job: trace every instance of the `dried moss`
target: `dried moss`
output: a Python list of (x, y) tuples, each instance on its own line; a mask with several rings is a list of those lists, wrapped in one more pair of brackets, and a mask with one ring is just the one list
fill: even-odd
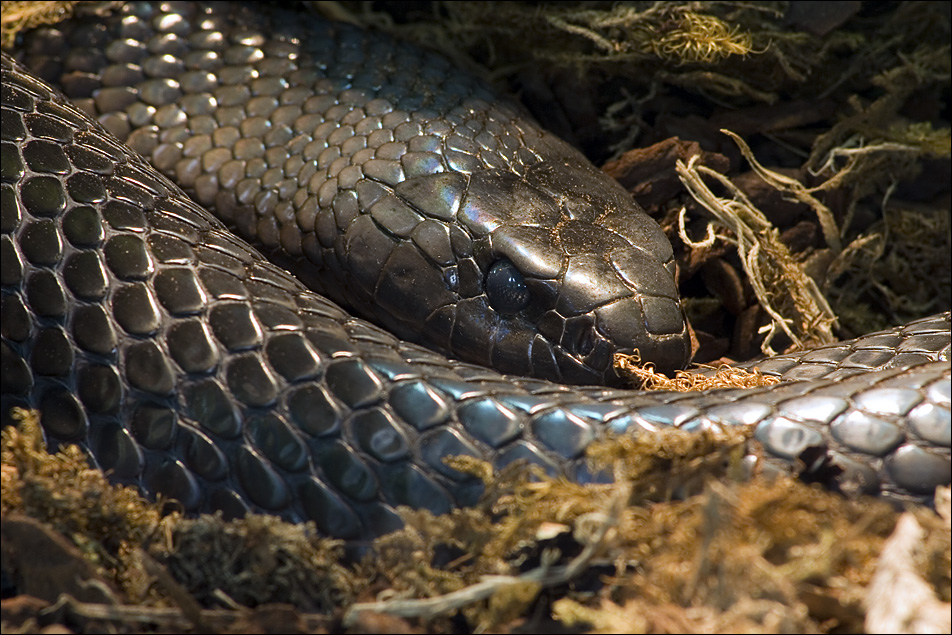
[[(497, 473), (467, 456), (447, 461), (456, 469), (483, 477), (487, 491), (476, 508), (456, 510), (439, 518), (424, 510), (400, 509), (407, 528), (375, 541), (375, 556), (361, 565), (362, 572), (376, 571), (398, 595), (429, 599), (384, 601), (354, 607), (354, 611), (378, 610), (442, 623), (458, 611), (471, 623), (482, 629), (498, 629), (518, 615), (525, 615), (545, 589), (568, 588), (595, 563), (621, 574), (613, 564), (622, 555), (617, 547), (630, 517), (640, 513), (635, 505), (700, 491), (706, 478), (723, 475), (739, 462), (744, 434), (689, 434), (676, 431), (641, 438), (621, 437), (594, 444), (589, 453), (594, 470), (609, 469), (617, 481), (609, 485), (584, 485), (543, 476), (536, 468), (515, 464)], [(446, 553), (456, 554), (447, 562)]]
[[(786, 478), (735, 483), (721, 480), (688, 481), (692, 486), (658, 486), (699, 471), (723, 475), (731, 470), (740, 438), (655, 435), (641, 442), (626, 437), (593, 446), (591, 453), (598, 464), (611, 463), (618, 483), (600, 486), (582, 486), (557, 480), (531, 480), (525, 471), (514, 470), (505, 475), (487, 475), (487, 497), (479, 507), (436, 518), (423, 511), (402, 511), (409, 528), (378, 541), (381, 557), (372, 564), (399, 594), (428, 600), (384, 600), (359, 607), (423, 618), (435, 631), (450, 627), (449, 617), (460, 610), (469, 623), (488, 629), (509, 628), (513, 612), (498, 611), (491, 598), (506, 597), (509, 608), (520, 604), (525, 613), (544, 596), (556, 600), (552, 613), (566, 625), (596, 632), (639, 632), (741, 632), (863, 630), (866, 593), (879, 564), (878, 558), (900, 515), (886, 502), (866, 499), (851, 501), (823, 489)], [(948, 601), (950, 534), (944, 521), (926, 509), (914, 512), (929, 536), (919, 547), (916, 570), (938, 590), (936, 601)], [(596, 593), (539, 575), (530, 584), (513, 575), (512, 567), (531, 565), (553, 573), (562, 563), (575, 562), (593, 544), (585, 566), (602, 572), (604, 584)], [(452, 563), (439, 557), (448, 544), (456, 549)], [(701, 491), (683, 500), (670, 500), (673, 492)]]
[(37, 413), (16, 408), (13, 417), (20, 421), (19, 427), (6, 427), (2, 433), (2, 511), (4, 515), (18, 512), (47, 524), (55, 531), (67, 537), (79, 548), (86, 560), (94, 565), (107, 578), (134, 595), (142, 592), (141, 580), (129, 570), (137, 565), (133, 554), (137, 546), (159, 538), (162, 523), (158, 504), (144, 500), (135, 488), (111, 485), (101, 470), (90, 468), (85, 454), (75, 446), (66, 446), (54, 455), (46, 451)]
[(683, 392), (698, 391), (720, 388), (748, 388), (775, 385), (782, 381), (779, 377), (763, 375), (756, 368), (750, 371), (725, 365), (718, 367), (700, 365), (698, 369), (693, 368), (689, 371), (675, 371), (674, 379), (654, 370), (652, 364), (642, 364), (638, 352), (630, 355), (616, 353), (614, 359), (614, 367), (619, 376), (626, 378), (635, 386), (648, 390), (658, 390)]
[(54, 24), (70, 17), (77, 2), (73, 1), (58, 1), (46, 2), (24, 1), (11, 1), (3, 3), (2, 17), (0, 17), (0, 45), (7, 49), (13, 45), (16, 33), (45, 24)]
[(344, 551), (342, 542), (320, 537), (313, 524), (290, 524), (272, 516), (250, 515), (242, 520), (226, 521), (217, 516), (205, 516), (195, 519), (179, 519), (169, 529), (169, 544), (153, 550), (153, 554), (200, 604), (214, 607), (223, 594), (238, 605), (252, 607), (275, 602), (288, 603), (302, 610), (328, 613), (354, 597), (363, 585), (342, 566)]
[[(368, 611), (391, 612), (422, 623), (429, 632), (454, 628), (454, 614), (478, 630), (510, 629), (534, 611), (542, 599), (554, 602), (552, 614), (566, 625), (589, 625), (597, 632), (610, 632), (629, 622), (631, 631), (672, 632), (687, 630), (766, 632), (773, 630), (860, 630), (866, 613), (863, 604), (882, 549), (898, 518), (898, 511), (880, 500), (853, 500), (785, 478), (736, 482), (745, 434), (674, 434), (614, 438), (591, 446), (593, 469), (609, 465), (617, 482), (610, 485), (583, 485), (548, 478), (518, 463), (498, 473), (466, 457), (455, 459), (452, 464), (486, 479), (486, 494), (478, 506), (435, 518), (426, 511), (401, 510), (408, 528), (375, 541), (373, 556), (356, 565), (343, 565), (341, 543), (317, 538), (308, 525), (290, 525), (265, 516), (227, 523), (216, 517), (159, 519), (163, 531), (131, 532), (129, 556), (115, 559), (128, 568), (111, 579), (139, 579), (138, 587), (118, 584), (140, 608), (64, 604), (74, 619), (95, 619), (114, 624), (155, 624), (174, 631), (191, 624), (219, 632), (275, 616), (239, 608), (279, 601), (298, 607), (282, 618), (314, 628), (330, 626), (304, 611), (333, 612), (358, 629), (373, 623)], [(19, 431), (3, 431), (3, 517), (18, 508), (81, 531), (64, 534), (80, 546), (95, 543), (95, 524), (71, 516), (110, 517), (94, 505), (125, 499), (129, 490), (108, 486), (74, 449), (46, 456), (38, 436), (23, 429), (36, 424), (30, 417)], [(914, 512), (925, 533), (909, 569), (938, 592), (935, 601), (948, 602), (951, 587), (949, 525), (929, 510), (920, 509)], [(67, 492), (68, 483), (93, 483), (96, 496)], [(44, 500), (61, 496), (71, 500), (23, 507), (23, 500)], [(102, 550), (83, 549), (92, 562), (103, 563)], [(150, 568), (150, 561), (164, 567), (170, 582)], [(46, 496), (23, 496), (23, 491), (53, 490)], [(195, 602), (194, 618), (180, 607)], [(377, 601), (355, 603), (372, 591)], [(225, 603), (229, 610), (208, 608)]]
[(155, 576), (148, 569), (150, 553), (201, 605), (214, 606), (224, 594), (240, 605), (251, 607), (270, 602), (286, 602), (307, 610), (330, 611), (358, 592), (362, 585), (339, 564), (344, 555), (341, 542), (320, 538), (312, 524), (293, 525), (268, 516), (250, 516), (245, 520), (226, 521), (214, 516), (186, 520), (177, 513), (162, 517), (160, 503), (146, 501), (135, 488), (110, 484), (101, 470), (90, 468), (85, 454), (75, 446), (66, 446), (53, 455), (46, 451), (36, 412), (17, 410), (13, 416), (21, 421), (18, 427), (8, 427), (2, 431), (2, 515), (19, 513), (40, 521), (72, 542), (87, 561), (124, 593), (127, 600), (163, 606), (169, 604), (168, 591), (155, 591)]

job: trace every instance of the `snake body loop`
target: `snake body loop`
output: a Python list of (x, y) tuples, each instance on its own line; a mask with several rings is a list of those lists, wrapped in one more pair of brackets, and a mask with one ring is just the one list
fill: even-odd
[[(326, 535), (351, 539), (376, 536), (400, 525), (394, 506), (404, 504), (441, 513), (475, 502), (482, 485), (442, 463), (444, 455), (474, 455), (499, 467), (523, 458), (582, 482), (596, 479), (583, 460), (584, 449), (608, 431), (647, 435), (666, 427), (699, 430), (735, 425), (754, 426), (769, 461), (840, 489), (922, 501), (950, 478), (950, 313), (881, 333), (769, 362), (769, 371), (804, 381), (763, 389), (695, 394), (651, 394), (501, 375), (398, 339), (403, 336), (505, 370), (576, 381), (606, 380), (612, 352), (634, 347), (678, 367), (687, 355), (684, 325), (674, 286), (671, 247), (621, 190), (567, 146), (431, 54), (322, 21), (215, 6), (203, 14), (138, 2), (116, 17), (36, 32), (24, 41), (24, 59), (45, 77), (57, 76), (70, 101), (4, 55), (2, 105), (2, 408), (5, 419), (13, 405), (38, 408), (49, 442), (79, 442), (115, 480), (176, 498), (190, 511), (267, 511), (295, 521), (312, 519)], [(161, 175), (138, 151), (311, 285), (395, 330), (395, 336), (344, 311), (268, 261)], [(94, 111), (126, 146), (81, 111)]]

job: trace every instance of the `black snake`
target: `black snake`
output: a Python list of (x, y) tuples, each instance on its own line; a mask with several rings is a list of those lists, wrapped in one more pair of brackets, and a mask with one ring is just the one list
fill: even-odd
[[(312, 519), (327, 534), (349, 539), (382, 533), (400, 525), (394, 506), (404, 504), (441, 513), (476, 501), (482, 485), (443, 464), (445, 455), (468, 454), (501, 466), (522, 458), (581, 481), (596, 479), (583, 460), (584, 449), (607, 430), (640, 434), (671, 426), (692, 430), (749, 424), (773, 462), (799, 465), (803, 475), (842, 489), (922, 500), (950, 479), (950, 314), (946, 313), (882, 333), (769, 362), (767, 369), (803, 381), (762, 389), (694, 394), (656, 394), (549, 382), (612, 383), (612, 353), (635, 348), (666, 370), (686, 363), (688, 348), (670, 244), (620, 187), (521, 112), (434, 54), (317, 18), (212, 3), (207, 9), (135, 2), (114, 15), (34, 31), (22, 42), (22, 60), (36, 73), (61, 85), (68, 102), (4, 55), (2, 102), (2, 404), (5, 421), (12, 406), (38, 407), (50, 442), (79, 442), (114, 479), (177, 498), (190, 511), (268, 511), (292, 520)], [(394, 336), (342, 310), (266, 260), (157, 172), (153, 165), (311, 287), (393, 331)], [(536, 378), (508, 376), (428, 351), (407, 338), (465, 360)], [(125, 146), (80, 112), (91, 111)]]

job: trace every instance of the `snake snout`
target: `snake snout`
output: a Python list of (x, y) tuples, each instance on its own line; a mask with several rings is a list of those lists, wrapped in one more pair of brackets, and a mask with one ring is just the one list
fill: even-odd
[(641, 359), (654, 364), (657, 370), (668, 373), (684, 367), (690, 360), (691, 351), (687, 324), (680, 301), (675, 280), (675, 265), (673, 256), (664, 262), (654, 254), (633, 245), (628, 248), (615, 250), (608, 257), (612, 270), (633, 290), (629, 296), (602, 305), (595, 310), (598, 331), (605, 337), (616, 344), (621, 352), (638, 351)]
[(642, 361), (651, 362), (659, 372), (669, 373), (682, 368), (690, 361), (690, 342), (684, 317), (679, 304), (668, 298), (626, 298), (596, 309), (598, 331), (613, 342), (627, 342), (626, 346), (620, 347), (619, 352), (630, 353), (637, 350)]
[(603, 383), (615, 383), (616, 379), (611, 369), (614, 352), (629, 353), (637, 349), (645, 362), (652, 362), (660, 371), (667, 372), (684, 367), (689, 360), (690, 350), (688, 332), (669, 265), (629, 245), (606, 253), (588, 253), (571, 255), (562, 277), (554, 307), (539, 320), (539, 330), (558, 346), (568, 358), (559, 365), (570, 368), (577, 363), (600, 375)]

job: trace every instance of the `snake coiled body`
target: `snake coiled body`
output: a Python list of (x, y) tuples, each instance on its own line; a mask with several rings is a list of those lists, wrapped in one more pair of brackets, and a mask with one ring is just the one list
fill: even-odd
[[(36, 78), (4, 56), (2, 108), (2, 407), (37, 407), (50, 442), (79, 442), (114, 479), (174, 497), (189, 511), (266, 511), (293, 520), (314, 520), (323, 533), (342, 538), (367, 537), (400, 526), (393, 507), (404, 504), (441, 513), (474, 502), (482, 485), (444, 465), (444, 455), (470, 454), (500, 466), (524, 458), (580, 481), (592, 480), (582, 453), (608, 430), (646, 435), (666, 426), (697, 430), (727, 425), (752, 425), (771, 462), (801, 464), (804, 475), (843, 489), (921, 500), (950, 478), (949, 313), (810, 353), (770, 361), (776, 371), (804, 381), (769, 388), (690, 395), (572, 386), (504, 375), (412, 345), (341, 309), (268, 261), (154, 169), (137, 149), (245, 236), (251, 237), (316, 288), (405, 336), (470, 360), (560, 380), (607, 381), (612, 351), (637, 347), (666, 366), (679, 366), (686, 358), (685, 328), (674, 288), (671, 248), (616, 185), (518, 111), (428, 53), (320, 21), (277, 13), (267, 18), (218, 6), (205, 15), (142, 3), (118, 16), (36, 34), (24, 44), (25, 60), (45, 76), (58, 76), (69, 96), (125, 138), (125, 146)], [(496, 298), (488, 274), (498, 265), (519, 283)], [(420, 290), (419, 301), (396, 294)], [(604, 288), (590, 282), (611, 273)], [(266, 25), (282, 37), (261, 34)]]

